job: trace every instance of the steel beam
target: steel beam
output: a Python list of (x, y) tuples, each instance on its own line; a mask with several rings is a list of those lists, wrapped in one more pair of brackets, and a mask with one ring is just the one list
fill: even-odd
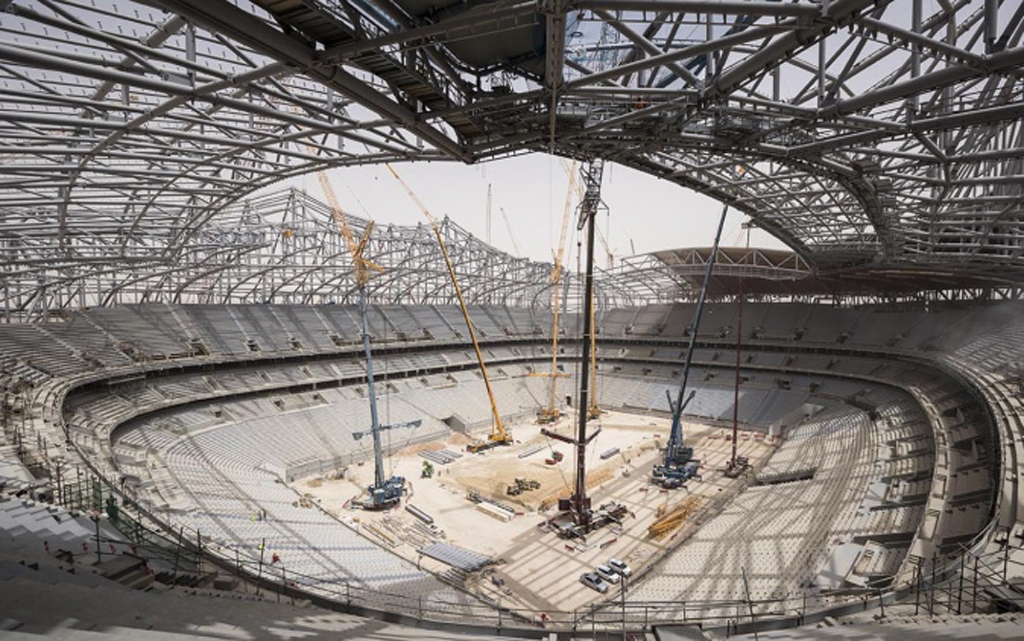
[(442, 19), (436, 23), (399, 30), (389, 34), (325, 49), (319, 56), (322, 61), (331, 63), (345, 61), (356, 55), (395, 45), (399, 45), (440, 36), (449, 38), (482, 37), (491, 32), (519, 26), (524, 23), (518, 19), (527, 16), (532, 17), (527, 23), (536, 22), (538, 14), (538, 3), (534, 0), (528, 0), (505, 6), (497, 3), (476, 6), (452, 17)]
[[(631, 41), (645, 51), (648, 56), (655, 56), (665, 54), (664, 50), (606, 11), (602, 10), (595, 10), (595, 14), (625, 36)], [(664, 65), (679, 77), (685, 80), (691, 85), (696, 86), (702, 84), (689, 70), (674, 62)]]
[(294, 65), (304, 73), (341, 93), (385, 118), (414, 132), (439, 149), (460, 160), (470, 160), (460, 144), (444, 135), (441, 131), (426, 123), (413, 112), (384, 95), (355, 76), (336, 66), (323, 68), (315, 50), (279, 31), (225, 0), (147, 0), (168, 10), (187, 17), (286, 64)]
[(741, 32), (713, 40), (687, 46), (675, 51), (665, 53), (597, 72), (584, 78), (569, 80), (566, 84), (567, 89), (591, 85), (603, 80), (616, 78), (648, 69), (652, 67), (662, 66), (682, 60), (726, 49), (741, 44), (758, 41), (777, 33), (780, 28), (790, 28), (796, 26), (795, 22), (769, 27), (753, 27)]
[(849, 98), (837, 101), (834, 105), (822, 109), (821, 113), (823, 117), (839, 114), (848, 114), (897, 100), (904, 99), (916, 94), (937, 89), (975, 77), (1017, 69), (1024, 64), (1024, 46), (986, 56), (982, 67), (962, 65), (952, 66), (927, 73), (915, 78), (883, 87)]
[(815, 17), (821, 15), (823, 4), (812, 2), (778, 2), (729, 0), (576, 0), (573, 4), (575, 8), (582, 9), (618, 11), (681, 12), (690, 13), (747, 16), (805, 17)]

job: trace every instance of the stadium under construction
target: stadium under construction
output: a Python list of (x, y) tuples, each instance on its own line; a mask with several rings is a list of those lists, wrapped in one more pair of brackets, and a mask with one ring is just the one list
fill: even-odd
[[(1024, 596), (1024, 303), (1024, 4), (1000, 0), (440, 0), (0, 0), (0, 524), (0, 637), (7, 638), (578, 638), (1020, 638)], [(567, 190), (549, 262), (514, 255), (467, 231), (477, 222), (439, 215), (406, 181), (425, 163), (479, 164), (541, 154)], [(668, 248), (611, 259), (600, 217), (631, 225), (632, 211), (609, 211), (601, 194), (617, 165), (718, 201), (702, 214), (716, 232), (690, 248), (673, 211), (658, 219)], [(333, 186), (349, 170), (374, 165), (423, 223), (383, 223), (351, 212)], [(779, 247), (726, 246), (721, 236), (730, 211)], [(511, 208), (500, 213), (511, 237), (527, 218)], [(303, 176), (316, 176), (318, 194), (299, 187)]]

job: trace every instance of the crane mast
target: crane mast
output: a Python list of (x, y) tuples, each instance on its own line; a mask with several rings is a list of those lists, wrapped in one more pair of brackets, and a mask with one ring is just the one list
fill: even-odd
[(589, 406), (587, 408), (587, 416), (592, 419), (600, 417), (602, 412), (597, 403), (597, 378), (596, 355), (597, 351), (596, 342), (597, 325), (596, 322), (596, 305), (591, 305), (591, 324), (592, 330), (590, 334), (591, 356), (589, 364), (592, 389)]
[(592, 321), (593, 310), (595, 220), (600, 201), (600, 188), (603, 171), (603, 159), (593, 159), (581, 170), (586, 187), (580, 210), (579, 228), (585, 228), (586, 246), (586, 265), (584, 281), (583, 340), (582, 364), (579, 391), (578, 428), (574, 439), (542, 428), (542, 433), (549, 437), (574, 445), (576, 452), (576, 475), (573, 493), (569, 499), (560, 500), (559, 509), (570, 513), (574, 526), (573, 531), (584, 535), (595, 527), (590, 499), (586, 494), (586, 447), (600, 433), (600, 427), (588, 436), (587, 432), (588, 412), (588, 396), (590, 389), (590, 372), (586, 365), (590, 358), (592, 336), (594, 329)]
[[(565, 201), (559, 241), (554, 256), (554, 260), (548, 279), (552, 286), (552, 350), (551, 369), (549, 374), (550, 380), (548, 405), (538, 410), (537, 415), (537, 421), (542, 424), (556, 421), (561, 414), (558, 404), (557, 391), (557, 377), (566, 376), (559, 373), (557, 368), (558, 352), (558, 344), (560, 332), (560, 302), (564, 252), (570, 216), (572, 209), (572, 195), (575, 184), (574, 175), (577, 163), (573, 162), (573, 168), (569, 170), (570, 182)], [(541, 377), (545, 374), (536, 374)]]
[(507, 445), (513, 442), (512, 434), (504, 427), (489, 378), (473, 324), (468, 311), (452, 262), (442, 235), (440, 224), (407, 184), (401, 178), (390, 164), (387, 164), (388, 169), (425, 216), (430, 223), (440, 246), (449, 276), (453, 284), (466, 325), (472, 342), (491, 406), (493, 423), (491, 432), (487, 441), (472, 443), (466, 449), (471, 452), (479, 452), (498, 445)]
[[(358, 306), (367, 374), (367, 388), (370, 410), (371, 425), (370, 432), (372, 436), (374, 452), (374, 483), (367, 488), (369, 497), (362, 505), (368, 509), (383, 509), (398, 504), (404, 492), (405, 478), (395, 476), (386, 479), (384, 468), (383, 451), (380, 433), (385, 430), (407, 427), (418, 427), (422, 422), (418, 420), (400, 424), (380, 426), (375, 387), (374, 370), (367, 314), (367, 286), (372, 271), (383, 272), (382, 268), (370, 261), (365, 255), (374, 225), (373, 220), (369, 221), (361, 237), (357, 241), (325, 171), (319, 171), (318, 179), (328, 201), (332, 215), (346, 244), (353, 262), (354, 277), (358, 293)], [(363, 432), (353, 433), (355, 439), (362, 438)]]
[[(591, 323), (593, 330), (591, 334), (591, 356), (589, 364), (591, 375), (592, 390), (589, 405), (586, 409), (589, 418), (599, 418), (602, 412), (597, 403), (597, 393), (596, 384), (597, 380), (596, 367), (596, 355), (597, 351), (596, 344), (596, 306), (591, 306)], [(584, 189), (576, 179), (575, 173), (576, 163), (570, 168), (563, 158), (562, 165), (569, 177), (570, 190), (575, 189), (581, 202), (585, 199)], [(609, 269), (611, 266), (611, 253), (606, 240), (595, 223), (595, 230), (609, 258)]]

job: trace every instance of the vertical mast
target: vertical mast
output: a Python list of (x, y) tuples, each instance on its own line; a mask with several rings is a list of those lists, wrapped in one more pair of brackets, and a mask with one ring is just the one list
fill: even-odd
[[(740, 372), (741, 362), (744, 296), (744, 277), (741, 272), (739, 283), (738, 315), (736, 345), (736, 362), (732, 440), (730, 468), (736, 469), (738, 435), (738, 416), (739, 390), (741, 382), (741, 376)], [(750, 233), (748, 225), (747, 241), (746, 245), (749, 259)]]
[(587, 444), (588, 399), (590, 384), (590, 361), (594, 328), (592, 320), (595, 225), (596, 212), (600, 201), (600, 185), (603, 172), (603, 162), (600, 158), (591, 161), (583, 176), (586, 186), (586, 191), (580, 212), (580, 225), (585, 225), (587, 242), (584, 289), (583, 331), (580, 390), (577, 415), (579, 420), (576, 442), (576, 470), (575, 493), (570, 501), (574, 519), (577, 525), (587, 525), (590, 520), (590, 511), (589, 500), (586, 496), (586, 468), (585, 457)]
[(367, 301), (366, 288), (363, 284), (359, 289), (359, 312), (361, 321), (363, 344), (365, 356), (367, 373), (367, 382), (371, 419), (371, 429), (373, 441), (375, 462), (375, 480), (374, 487), (380, 488), (385, 484), (383, 458), (375, 385), (373, 365), (367, 317)]

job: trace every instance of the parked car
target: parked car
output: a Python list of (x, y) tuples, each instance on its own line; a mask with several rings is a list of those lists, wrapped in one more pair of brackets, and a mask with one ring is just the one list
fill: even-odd
[(607, 592), (609, 588), (608, 583), (602, 580), (598, 574), (592, 572), (590, 573), (585, 573), (580, 576), (580, 582), (598, 592), (603, 594)]
[(607, 565), (598, 565), (595, 569), (596, 573), (605, 581), (611, 584), (617, 584), (620, 582), (621, 578), (617, 572)]
[(608, 560), (608, 565), (619, 574), (627, 578), (632, 575), (632, 571), (629, 565), (615, 558), (612, 558)]

